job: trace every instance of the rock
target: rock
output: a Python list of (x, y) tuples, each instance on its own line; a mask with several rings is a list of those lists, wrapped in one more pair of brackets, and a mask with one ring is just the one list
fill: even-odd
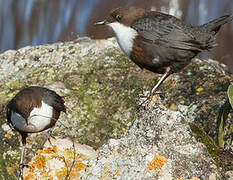
[(221, 178), (221, 174), (215, 163), (206, 151), (206, 149), (202, 144), (197, 142), (194, 137), (185, 117), (181, 113), (169, 110), (156, 100), (148, 109), (140, 111), (138, 116), (135, 120), (127, 135), (118, 140), (110, 139), (108, 143), (101, 147), (97, 159), (89, 164), (93, 164), (84, 171), (81, 177), (85, 179), (161, 179), (189, 179), (194, 178), (205, 179), (214, 178), (218, 179)]
[[(32, 47), (27, 47), (17, 50), (10, 50), (0, 55), (0, 120), (2, 145), (0, 149), (0, 160), (1, 164), (0, 173), (1, 179), (16, 179), (20, 153), (17, 132), (10, 130), (6, 124), (5, 111), (5, 105), (19, 90), (26, 86), (35, 85), (51, 88), (64, 97), (68, 111), (67, 115), (62, 114), (54, 129), (54, 135), (60, 140), (74, 139), (75, 143), (86, 144), (98, 150), (92, 153), (98, 153), (97, 158), (93, 157), (79, 160), (83, 168), (74, 177), (92, 178), (101, 177), (122, 179), (130, 177), (149, 179), (153, 178), (158, 179), (196, 179), (221, 179), (233, 177), (231, 172), (233, 168), (232, 163), (232, 153), (228, 150), (219, 148), (217, 142), (217, 120), (219, 109), (227, 99), (226, 92), (228, 85), (232, 82), (233, 76), (225, 71), (225, 67), (211, 60), (203, 61), (196, 59), (182, 71), (171, 76), (161, 87), (162, 94), (145, 110), (136, 108), (136, 101), (138, 94), (151, 89), (160, 76), (145, 70), (143, 71), (125, 57), (119, 48), (115, 39), (99, 40), (92, 40), (85, 37), (72, 41)], [(26, 162), (33, 162), (36, 157), (46, 152), (56, 152), (53, 156), (58, 155), (59, 143), (52, 150), (50, 145), (42, 150), (44, 139), (44, 133), (29, 135), (26, 158)], [(230, 128), (233, 118), (232, 113), (228, 116), (225, 142), (230, 142), (231, 138)], [(72, 163), (72, 158), (68, 161)]]
[(47, 142), (44, 147), (44, 149), (38, 151), (29, 164), (29, 168), (24, 168), (24, 179), (36, 180), (37, 179), (64, 179), (69, 176), (71, 179), (76, 179), (80, 176), (80, 172), (85, 169), (88, 165), (88, 163), (91, 159), (95, 159), (98, 153), (91, 148), (91, 147), (84, 145), (79, 144), (67, 139), (60, 139), (56, 138), (56, 139), (51, 140), (51, 144)]
[[(61, 115), (60, 120), (56, 125), (54, 132), (55, 136), (75, 138), (75, 141), (84, 144), (90, 145), (96, 149), (104, 144), (110, 138), (117, 138), (121, 137), (127, 132), (129, 128), (128, 124), (132, 122), (136, 114), (135, 99), (139, 92), (141, 87), (145, 87), (152, 82), (153, 76), (148, 77), (148, 72), (143, 72), (126, 58), (118, 47), (115, 39), (101, 40), (92, 40), (89, 38), (80, 38), (75, 41), (69, 42), (63, 42), (54, 44), (31, 47), (27, 47), (17, 50), (10, 50), (0, 55), (0, 126), (6, 123), (5, 110), (6, 103), (21, 89), (27, 86), (35, 85), (47, 87), (54, 90), (64, 97), (68, 113)], [(7, 132), (1, 130), (0, 135), (3, 143), (0, 149), (0, 155), (3, 155), (2, 166), (0, 173), (3, 177), (16, 178), (18, 163), (20, 155), (19, 146), (19, 142), (17, 138), (18, 133), (11, 130)], [(28, 139), (28, 145), (26, 157), (26, 163), (42, 148), (45, 139), (43, 132), (35, 135), (30, 135)], [(68, 128), (69, 136), (67, 135), (67, 131), (64, 131), (64, 125)], [(145, 81), (135, 81), (138, 79), (145, 79)]]
[[(227, 99), (227, 89), (229, 85), (233, 83), (233, 75), (227, 72), (225, 66), (215, 61), (209, 59), (209, 60), (202, 61), (195, 58), (192, 63), (185, 68), (180, 72), (174, 75), (162, 86), (161, 91), (166, 92), (164, 96), (164, 101), (167, 108), (172, 107), (172, 109), (182, 112), (185, 116), (189, 117), (189, 122), (200, 123), (204, 128), (205, 132), (210, 136), (217, 142), (218, 137), (217, 122), (220, 108), (224, 103)], [(233, 123), (233, 113), (231, 112), (228, 117), (226, 130), (226, 136), (231, 134), (229, 126)], [(225, 141), (229, 141), (229, 136)]]

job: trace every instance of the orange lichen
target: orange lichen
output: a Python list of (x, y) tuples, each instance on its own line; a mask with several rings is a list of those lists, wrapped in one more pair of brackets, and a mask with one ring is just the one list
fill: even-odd
[(24, 180), (31, 180), (33, 176), (34, 175), (28, 172), (27, 172), (25, 173), (24, 174)]
[(34, 164), (33, 162), (34, 167), (40, 170), (42, 170), (45, 166), (45, 160), (46, 160), (44, 156), (41, 156), (39, 153), (34, 160)]
[[(80, 161), (84, 160), (84, 156), (83, 155), (78, 153), (74, 153), (74, 151), (72, 148), (61, 151), (55, 146), (54, 146), (50, 148), (46, 148), (42, 150), (39, 150), (36, 156), (31, 163), (29, 163), (30, 168), (24, 173), (24, 176), (25, 180), (38, 179), (46, 179), (51, 180), (56, 179), (60, 179), (64, 178), (68, 176), (72, 179), (72, 178), (76, 178), (80, 175), (80, 171), (84, 169), (86, 165)], [(58, 169), (53, 169), (53, 167), (49, 166), (50, 162), (50, 161), (61, 162), (62, 167)], [(73, 165), (74, 158), (75, 160), (74, 164)], [(74, 157), (75, 154), (75, 159)]]
[(176, 105), (173, 103), (172, 103), (169, 108), (170, 109), (172, 110), (175, 109)]
[(76, 161), (75, 166), (75, 170), (80, 171), (86, 167), (87, 166), (83, 163), (79, 161)]
[(52, 146), (52, 147), (47, 148), (39, 151), (38, 154), (43, 154), (41, 153), (48, 154), (58, 153), (58, 148), (56, 146)]
[(116, 170), (114, 174), (114, 176), (119, 176), (120, 174), (120, 170)]
[[(86, 166), (86, 165), (78, 160), (76, 160), (74, 167), (73, 166), (71, 170), (71, 167), (65, 167), (55, 173), (55, 176), (59, 179), (61, 179), (67, 176), (67, 175), (71, 178), (75, 178), (79, 177), (80, 173), (80, 171), (84, 169)], [(75, 157), (78, 158), (78, 156)]]
[(183, 178), (181, 177), (177, 178), (175, 179), (177, 180), (183, 180)]
[(166, 163), (167, 165), (167, 161), (166, 157), (162, 156), (155, 156), (153, 160), (152, 161), (148, 163), (146, 170), (146, 172), (153, 170), (154, 170), (154, 174), (156, 174), (158, 169), (161, 169)]

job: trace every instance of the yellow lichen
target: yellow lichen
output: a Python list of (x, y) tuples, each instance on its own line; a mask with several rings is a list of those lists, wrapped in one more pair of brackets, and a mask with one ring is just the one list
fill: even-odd
[(113, 152), (112, 150), (112, 155), (116, 156), (118, 153), (118, 152), (114, 150)]
[(31, 180), (33, 178), (33, 174), (28, 172), (27, 172), (25, 173), (24, 174), (24, 180)]
[(177, 106), (173, 103), (172, 103), (169, 108), (170, 109), (172, 110)]
[(80, 171), (84, 169), (86, 166), (86, 165), (78, 160), (75, 163), (74, 168), (73, 166), (71, 170), (71, 167), (65, 167), (58, 171), (56, 171), (55, 176), (59, 179), (66, 177), (68, 175), (72, 180), (72, 178), (76, 178), (79, 177), (80, 173)]
[(76, 171), (80, 171), (86, 167), (87, 166), (83, 163), (79, 161), (76, 161), (75, 165), (75, 169)]
[(197, 88), (196, 91), (198, 92), (202, 92), (204, 90), (201, 86), (200, 88)]
[(184, 105), (185, 103), (185, 101), (183, 100), (179, 102), (181, 103), (179, 104)]
[(35, 158), (34, 162), (35, 168), (40, 169), (38, 170), (42, 170), (45, 166), (45, 160), (46, 160), (44, 156), (39, 155)]
[(53, 68), (50, 68), (46, 71), (50, 74), (54, 74), (54, 72), (55, 72)]
[(27, 63), (24, 67), (25, 70), (29, 69), (29, 65)]
[(116, 170), (114, 174), (114, 176), (119, 176), (120, 174), (120, 170)]
[(189, 180), (201, 180), (199, 178), (195, 177), (194, 177), (190, 179), (186, 179)]
[(12, 138), (12, 134), (8, 132), (5, 134), (5, 136), (7, 139), (11, 139)]
[(171, 83), (172, 88), (173, 87), (177, 86), (177, 81), (176, 83), (175, 81)]
[(11, 87), (14, 88), (18, 87), (20, 84), (18, 81), (12, 81), (11, 83)]
[(177, 180), (183, 180), (183, 178), (181, 177), (177, 178), (175, 179)]
[(59, 152), (57, 147), (55, 146), (50, 147), (52, 148), (47, 148), (39, 151), (38, 154), (42, 154), (42, 153), (46, 154), (50, 154), (57, 153)]
[(14, 167), (11, 167), (7, 166), (6, 169), (8, 173), (8, 174), (13, 175), (14, 175), (14, 169), (15, 171)]
[(161, 169), (166, 163), (167, 165), (167, 161), (166, 157), (162, 156), (155, 156), (153, 160), (152, 161), (148, 163), (146, 170), (146, 172), (153, 170), (154, 170), (154, 174), (156, 174), (158, 169)]

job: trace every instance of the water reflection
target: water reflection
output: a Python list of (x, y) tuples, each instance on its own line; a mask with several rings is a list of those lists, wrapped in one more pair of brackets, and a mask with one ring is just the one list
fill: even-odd
[[(93, 38), (103, 38), (110, 37), (111, 33), (106, 29), (93, 27), (93, 22), (103, 19), (110, 10), (110, 9), (121, 6), (137, 5), (149, 9), (164, 11), (177, 16), (194, 25), (206, 23), (207, 21), (228, 13), (233, 12), (233, 0), (194, 0), (188, 0), (184, 1), (174, 0), (164, 0), (160, 1), (148, 0), (147, 1), (141, 0), (84, 0), (58, 0), (54, 1), (42, 0), (0, 0), (0, 53), (8, 49), (17, 49), (29, 45), (37, 45), (75, 39), (78, 36), (82, 36), (87, 35)], [(220, 46), (213, 51), (214, 58), (220, 59), (227, 64), (233, 69), (233, 63), (231, 59), (233, 56), (233, 23), (223, 28), (220, 34), (221, 38), (217, 39)]]

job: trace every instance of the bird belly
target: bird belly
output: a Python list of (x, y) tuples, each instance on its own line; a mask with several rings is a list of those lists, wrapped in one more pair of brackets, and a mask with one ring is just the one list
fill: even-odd
[(42, 106), (39, 108), (34, 108), (31, 112), (29, 117), (28, 118), (27, 123), (26, 121), (21, 115), (15, 112), (12, 113), (11, 118), (13, 127), (19, 131), (31, 133), (38, 132), (42, 131), (48, 128), (51, 123), (51, 119), (53, 115), (53, 107), (50, 106), (46, 104), (42, 101)]

